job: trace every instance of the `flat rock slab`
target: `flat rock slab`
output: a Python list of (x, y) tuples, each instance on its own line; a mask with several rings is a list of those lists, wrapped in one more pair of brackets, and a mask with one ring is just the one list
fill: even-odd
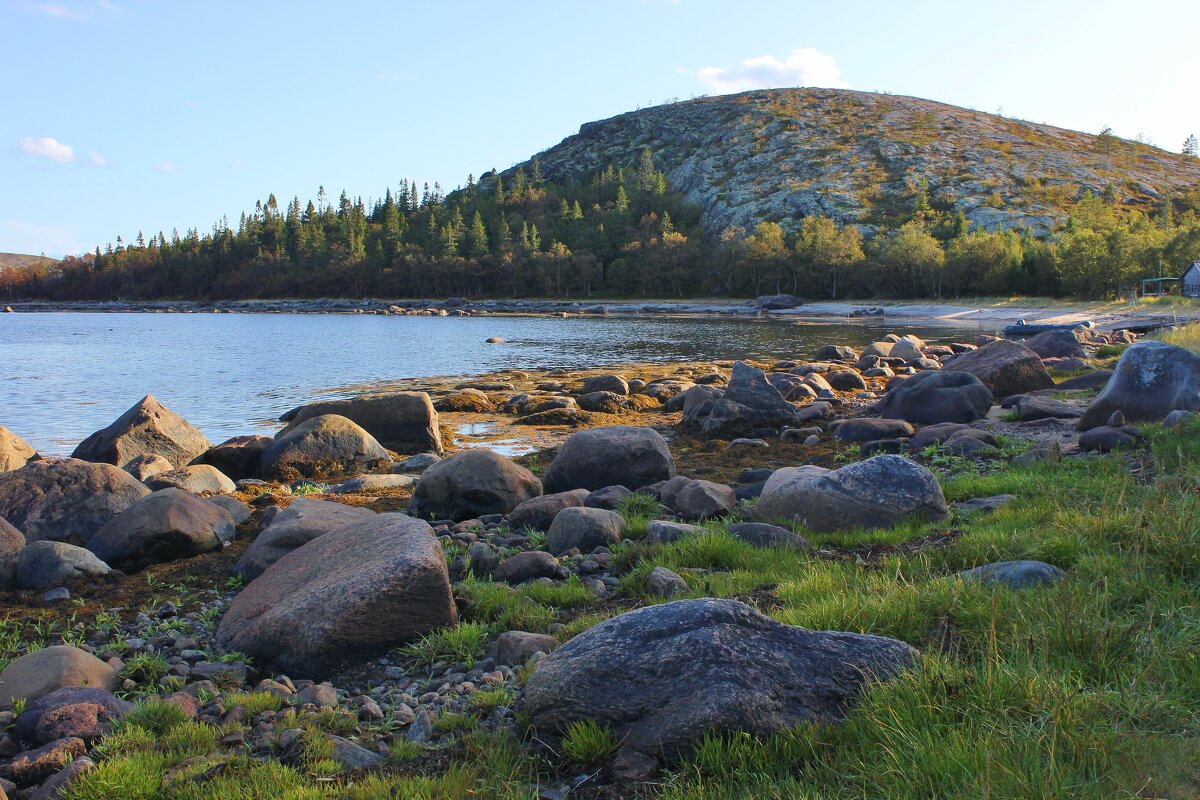
[(1054, 584), (1065, 578), (1065, 573), (1059, 568), (1044, 562), (1027, 560), (999, 562), (984, 565), (958, 573), (958, 577), (966, 581), (1005, 585), (1014, 589), (1023, 589)]

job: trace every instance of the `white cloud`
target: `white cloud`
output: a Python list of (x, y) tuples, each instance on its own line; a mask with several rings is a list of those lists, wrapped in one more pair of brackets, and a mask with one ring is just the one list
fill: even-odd
[(92, 165), (100, 167), (107, 166), (109, 162), (108, 159), (98, 152), (92, 151), (89, 157), (89, 161)]
[(108, 0), (99, 0), (98, 4), (101, 9), (111, 14), (122, 16), (131, 16), (130, 12), (123, 8)]
[(702, 68), (697, 73), (697, 77), (715, 91), (721, 93), (730, 93), (754, 89), (805, 86), (814, 86), (828, 88), (849, 88), (849, 84), (842, 79), (840, 69), (833, 57), (810, 47), (796, 48), (782, 61), (770, 54), (746, 59), (736, 66)]
[(20, 140), (18, 147), (23, 154), (64, 163), (73, 162), (75, 158), (72, 147), (49, 137), (34, 138), (26, 136)]
[(44, 4), (38, 6), (38, 10), (45, 14), (56, 18), (81, 22), (89, 20), (87, 15), (61, 5), (55, 4)]
[(166, 173), (170, 174), (178, 172), (178, 168), (171, 162), (163, 162), (156, 166), (155, 170), (162, 173)]

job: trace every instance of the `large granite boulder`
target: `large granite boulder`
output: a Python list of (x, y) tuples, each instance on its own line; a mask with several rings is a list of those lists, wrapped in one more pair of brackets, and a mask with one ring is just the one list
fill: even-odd
[(1074, 332), (1065, 330), (1049, 330), (1038, 334), (1025, 340), (1023, 345), (1043, 359), (1070, 357), (1083, 358), (1086, 354), (1082, 345)]
[(6, 472), (18, 469), (38, 456), (33, 447), (4, 426), (0, 426), (0, 473)]
[(14, 585), (16, 578), (17, 564), (21, 552), (26, 545), (26, 541), (24, 535), (0, 516), (0, 591), (7, 591)]
[(28, 541), (55, 540), (84, 545), (107, 522), (138, 500), (150, 494), (150, 490), (123, 470), (109, 464), (91, 463), (75, 459), (48, 458), (30, 462), (18, 470), (0, 474), (0, 516), (22, 532)]
[(584, 506), (590, 492), (584, 488), (570, 491), (538, 496), (525, 501), (518, 506), (508, 515), (507, 520), (510, 529), (517, 531), (528, 529), (543, 531), (548, 530), (559, 512), (567, 508)]
[(217, 550), (235, 538), (236, 525), (231, 514), (223, 508), (178, 488), (166, 488), (155, 492), (132, 505), (98, 531), (87, 544), (87, 548), (106, 563), (126, 569), (143, 567), (148, 564), (167, 562)]
[(1110, 378), (1079, 421), (1078, 428), (1084, 430), (1103, 426), (1114, 411), (1121, 411), (1128, 422), (1160, 422), (1173, 410), (1200, 411), (1200, 358), (1183, 348), (1152, 340), (1132, 344), (1122, 354)]
[(675, 476), (675, 464), (665, 441), (659, 433), (651, 428), (631, 426), (607, 426), (579, 431), (570, 435), (559, 448), (544, 476), (544, 485), (547, 492), (559, 492), (582, 488), (592, 490), (619, 484), (633, 491)]
[(966, 372), (975, 375), (991, 392), (993, 397), (1002, 398), (1014, 395), (1054, 387), (1054, 382), (1037, 354), (1017, 342), (1002, 339), (988, 342), (988, 343), (974, 350), (956, 356), (946, 364), (947, 369), (957, 372)]
[(175, 488), (198, 495), (232, 494), (237, 488), (233, 481), (213, 466), (205, 464), (196, 464), (169, 471), (155, 474), (143, 480), (151, 490)]
[(376, 514), (369, 509), (347, 505), (336, 502), (299, 498), (274, 515), (254, 540), (234, 568), (234, 574), (249, 580), (257, 578), (264, 570), (284, 556), (320, 536), (348, 524), (369, 519)]
[(669, 504), (683, 519), (694, 520), (722, 517), (732, 512), (738, 502), (735, 490), (730, 486), (704, 480), (687, 480), (674, 494)]
[(798, 423), (796, 408), (781, 395), (776, 387), (768, 381), (764, 372), (738, 360), (733, 367), (731, 378), (721, 398), (715, 400), (707, 417), (700, 422), (700, 430), (704, 435), (728, 439), (744, 436), (765, 428), (773, 428)]
[(427, 523), (404, 514), (386, 513), (330, 531), (280, 559), (244, 588), (231, 603), (218, 628), (217, 641), (222, 648), (247, 653), (262, 663), (271, 663), (294, 675), (321, 680), (348, 666), (376, 656), (438, 628), (454, 625), (457, 619), (443, 548)]
[(198, 465), (208, 465), (214, 467), (233, 481), (252, 478), (258, 475), (262, 455), (273, 445), (274, 437), (258, 435), (247, 435), (232, 438), (209, 449), (195, 459), (192, 463)]
[(390, 463), (390, 456), (373, 436), (348, 418), (334, 414), (304, 418), (276, 436), (271, 446), (263, 453), (260, 466), (262, 476), (273, 480), (290, 481), (302, 478), (323, 478), (341, 476), (349, 473), (373, 471)]
[(807, 630), (782, 624), (737, 601), (707, 598), (675, 601), (631, 611), (598, 624), (543, 657), (529, 679), (523, 705), (540, 740), (555, 742), (572, 723), (590, 719), (609, 727), (625, 749), (647, 758), (673, 762), (687, 757), (701, 738), (712, 733), (746, 732), (766, 736), (807, 722), (841, 722), (869, 682), (890, 679), (916, 664), (917, 650), (902, 642), (884, 637), (850, 633)]
[(620, 541), (624, 526), (624, 520), (620, 514), (604, 509), (581, 507), (572, 507), (564, 509), (556, 515), (547, 533), (546, 544), (548, 550), (554, 554), (562, 554), (572, 549), (577, 549), (581, 552), (588, 553), (599, 547), (607, 547)]
[(81, 649), (68, 645), (56, 645), (41, 649), (15, 659), (0, 674), (0, 711), (11, 710), (15, 701), (23, 699), (30, 703), (51, 692), (66, 687), (84, 687), (112, 691), (120, 682), (118, 673), (112, 666)]
[(542, 484), (529, 470), (489, 450), (473, 449), (445, 458), (422, 473), (409, 503), (409, 512), (428, 517), (462, 520), (490, 514), (509, 514), (523, 502), (542, 494)]
[(380, 441), (385, 443), (397, 453), (410, 454), (428, 452), (443, 453), (438, 415), (427, 392), (395, 392), (340, 400), (320, 401), (296, 408), (283, 415), (279, 420), (290, 423), (284, 433), (296, 425), (314, 417), (333, 414), (350, 419)]
[(986, 416), (993, 403), (992, 392), (973, 373), (945, 370), (921, 372), (899, 383), (888, 391), (877, 409), (882, 418), (900, 419), (919, 424), (931, 424), (951, 422), (966, 423)]
[(29, 543), (21, 552), (17, 561), (16, 584), (21, 589), (47, 589), (72, 583), (78, 580), (97, 579), (109, 574), (112, 568), (89, 550), (61, 542), (47, 541)]
[(184, 466), (211, 447), (209, 440), (196, 428), (157, 401), (152, 395), (147, 395), (107, 427), (92, 434), (77, 446), (72, 456), (79, 459), (122, 466), (137, 456), (145, 454), (160, 454), (178, 468)]
[(832, 471), (813, 465), (778, 469), (769, 478), (752, 513), (755, 521), (774, 523), (797, 521), (814, 531), (830, 531), (857, 527), (868, 528), (889, 528), (911, 515), (930, 520), (944, 519), (948, 516), (946, 501), (935, 475), (920, 465), (899, 455), (879, 455)]
[(896, 342), (893, 343), (888, 355), (889, 358), (894, 358), (901, 359), (906, 362), (911, 362), (924, 358), (923, 348), (925, 347), (925, 343), (919, 338), (914, 335), (909, 334), (899, 338)]

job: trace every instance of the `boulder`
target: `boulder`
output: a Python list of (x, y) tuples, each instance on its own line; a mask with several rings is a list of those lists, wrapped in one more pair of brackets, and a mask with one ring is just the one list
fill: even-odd
[(693, 520), (726, 516), (736, 507), (737, 499), (735, 490), (729, 486), (704, 480), (689, 480), (676, 492), (671, 505), (683, 518)]
[(12, 710), (14, 701), (23, 699), (30, 703), (56, 690), (66, 687), (83, 687), (113, 691), (120, 682), (119, 675), (113, 667), (81, 649), (68, 645), (53, 645), (17, 658), (0, 672), (0, 711)]
[(417, 483), (417, 478), (411, 475), (395, 474), (377, 475), (361, 475), (339, 484), (327, 490), (331, 494), (377, 493), (382, 492), (390, 493), (413, 487)]
[(4, 426), (0, 426), (0, 473), (7, 472), (18, 469), (38, 456), (33, 447)]
[(252, 512), (246, 504), (236, 498), (226, 495), (217, 495), (206, 499), (211, 503), (216, 505), (228, 512), (234, 521), (235, 525), (240, 525), (251, 518)]
[(1123, 426), (1102, 425), (1079, 433), (1078, 444), (1081, 451), (1086, 452), (1095, 451), (1105, 453), (1118, 449), (1135, 447), (1146, 441), (1135, 429)]
[(901, 456), (881, 455), (831, 471), (814, 465), (784, 468), (773, 472), (752, 512), (753, 520), (761, 522), (798, 521), (814, 531), (830, 531), (857, 527), (870, 528), (889, 528), (911, 515), (930, 520), (941, 520), (948, 516), (946, 502), (936, 477), (926, 468)]
[(513, 666), (522, 666), (537, 653), (549, 653), (558, 647), (559, 641), (552, 635), (520, 631), (505, 631), (499, 635), (489, 654), (499, 664)]
[(52, 741), (36, 749), (20, 753), (6, 765), (5, 770), (9, 777), (19, 785), (37, 784), (59, 772), (85, 753), (87, 747), (81, 738), (68, 737)]
[(1085, 410), (1080, 406), (1043, 396), (1035, 395), (1020, 395), (1014, 400), (1013, 405), (1020, 421), (1029, 421), (1054, 418), (1059, 419), (1079, 419)]
[(560, 567), (558, 560), (548, 552), (537, 550), (531, 550), (517, 553), (503, 560), (495, 569), (492, 574), (493, 580), (500, 582), (506, 582), (515, 585), (531, 579), (557, 577)]
[(616, 485), (601, 488), (590, 492), (585, 499), (584, 503), (585, 507), (600, 508), (615, 511), (619, 509), (624, 499), (632, 493), (627, 487)]
[(579, 408), (588, 412), (611, 414), (619, 414), (627, 408), (627, 400), (625, 396), (610, 392), (598, 391), (579, 396), (577, 400)]
[(806, 550), (810, 548), (808, 541), (790, 530), (779, 526), (764, 523), (750, 522), (731, 524), (727, 531), (732, 535), (756, 547), (764, 548), (776, 547)]
[(351, 506), (335, 502), (299, 498), (274, 515), (267, 526), (260, 532), (235, 566), (234, 573), (248, 580), (256, 579), (264, 570), (287, 554), (330, 531), (348, 524), (372, 518), (376, 513), (365, 508)]
[(0, 591), (6, 591), (12, 588), (16, 580), (18, 560), (21, 552), (26, 545), (25, 536), (0, 516)]
[(108, 691), (96, 688), (66, 687), (49, 693), (28, 704), (15, 725), (14, 734), (26, 747), (36, 747), (64, 737), (77, 737), (87, 742), (95, 741), (109, 731), (111, 724), (133, 710), (133, 704), (118, 698)]
[(624, 396), (630, 393), (629, 385), (624, 377), (616, 374), (608, 374), (594, 377), (586, 380), (583, 384), (580, 394), (589, 394), (597, 392), (606, 392)]
[(803, 304), (803, 300), (795, 295), (787, 294), (778, 294), (774, 295), (766, 295), (757, 297), (754, 302), (755, 306), (762, 310), (781, 310), (795, 308)]
[(92, 434), (77, 446), (71, 457), (87, 461), (123, 466), (135, 457), (145, 454), (160, 454), (176, 467), (183, 467), (211, 447), (211, 443), (199, 430), (161, 404), (151, 395), (147, 395), (106, 428)]
[(654, 597), (670, 598), (677, 595), (685, 594), (691, 589), (684, 579), (673, 571), (664, 567), (659, 566), (653, 568), (647, 577), (645, 584), (646, 592)]
[(987, 415), (993, 403), (992, 392), (972, 373), (946, 370), (921, 372), (905, 380), (889, 390), (877, 408), (878, 413), (884, 418), (905, 420), (912, 423), (925, 424), (971, 422)]
[(888, 358), (896, 358), (901, 359), (905, 362), (915, 361), (924, 358), (923, 350), (925, 343), (917, 337), (912, 335), (905, 335), (893, 344), (888, 354)]
[(172, 561), (219, 549), (236, 537), (236, 526), (231, 514), (223, 508), (178, 488), (166, 488), (155, 492), (132, 505), (100, 529), (87, 545), (89, 550), (108, 564), (125, 568), (139, 568), (148, 564)]
[(1160, 422), (1173, 410), (1200, 411), (1200, 358), (1183, 348), (1148, 339), (1129, 346), (1121, 356), (1110, 378), (1079, 421), (1078, 428), (1084, 430), (1102, 426), (1114, 411), (1121, 411), (1129, 422)]
[(232, 494), (237, 488), (233, 481), (211, 465), (202, 464), (189, 466), (153, 475), (144, 481), (151, 490), (175, 488), (198, 495)]
[(909, 450), (922, 450), (931, 445), (940, 445), (949, 438), (960, 431), (971, 430), (970, 426), (960, 423), (940, 423), (923, 427), (912, 436), (907, 444)]
[(232, 438), (209, 449), (195, 459), (192, 463), (210, 465), (234, 481), (255, 477), (259, 474), (262, 455), (270, 448), (274, 441), (274, 437), (258, 435), (247, 435)]
[(651, 428), (628, 426), (610, 426), (582, 430), (570, 435), (559, 448), (544, 477), (546, 492), (560, 492), (581, 488), (592, 490), (619, 484), (634, 490), (675, 476), (675, 464), (663, 437)]
[(1098, 390), (1104, 387), (1113, 374), (1113, 370), (1095, 370), (1095, 371), (1069, 378), (1057, 384), (1055, 388), (1059, 390)]
[(270, 480), (291, 481), (301, 478), (319, 479), (355, 472), (370, 472), (390, 463), (390, 457), (373, 436), (348, 418), (333, 414), (304, 418), (277, 435), (269, 449), (261, 456), (261, 475)]
[(416, 486), (409, 504), (409, 512), (426, 516), (462, 520), (493, 514), (508, 514), (525, 501), (542, 494), (542, 484), (530, 471), (497, 454), (485, 449), (474, 449), (461, 452), (444, 459), (423, 472)]
[(541, 531), (547, 531), (560, 511), (572, 507), (583, 507), (590, 493), (585, 488), (572, 491), (543, 495), (526, 500), (516, 507), (507, 517), (508, 526), (515, 531), (530, 529)]
[(647, 541), (654, 543), (670, 543), (699, 533), (703, 530), (699, 526), (665, 520), (652, 520), (647, 523)]
[(49, 589), (83, 579), (95, 579), (109, 574), (111, 570), (108, 564), (86, 549), (61, 542), (49, 541), (40, 541), (29, 544), (21, 551), (16, 568), (16, 585), (22, 589)]
[(52, 458), (32, 461), (17, 470), (0, 474), (0, 516), (22, 532), (29, 541), (56, 540), (83, 545), (105, 524), (136, 501), (150, 494), (150, 490), (121, 469), (108, 464), (91, 463), (75, 459)]
[(852, 347), (837, 345), (825, 345), (818, 349), (813, 357), (813, 361), (839, 361), (850, 362), (857, 361), (859, 354)]
[(386, 513), (342, 527), (319, 537), (275, 562), (236, 596), (220, 622), (216, 638), (222, 648), (248, 654), (262, 662), (275, 664), (289, 673), (322, 680), (349, 665), (374, 657), (435, 629), (453, 625), (457, 619), (443, 548), (427, 523), (403, 514)]
[(917, 651), (903, 642), (878, 636), (839, 632), (813, 631), (782, 624), (737, 601), (706, 598), (674, 601), (630, 611), (591, 627), (542, 659), (527, 682), (523, 706), (540, 739), (555, 742), (572, 723), (590, 719), (609, 728), (627, 751), (672, 762), (689, 756), (695, 744), (705, 735), (740, 732), (763, 736), (791, 729), (805, 722), (840, 722), (868, 683), (893, 677), (916, 664)]
[(442, 460), (441, 456), (433, 453), (421, 453), (411, 456), (392, 466), (392, 473), (416, 474), (420, 474), (430, 467)]
[(567, 507), (556, 515), (548, 531), (546, 541), (547, 549), (553, 554), (562, 554), (573, 548), (587, 554), (598, 547), (611, 545), (619, 541), (624, 528), (624, 519), (618, 513), (604, 509), (581, 507)]
[(290, 424), (283, 432), (311, 418), (331, 414), (345, 417), (365, 429), (370, 435), (387, 444), (397, 453), (406, 454), (432, 452), (439, 454), (443, 452), (438, 416), (427, 392), (396, 392), (385, 394), (365, 396), (342, 400), (321, 401), (293, 409), (279, 419)]
[(870, 344), (861, 351), (860, 358), (865, 358), (869, 356), (875, 356), (883, 358), (889, 357), (894, 343), (890, 341), (878, 341)]
[(153, 476), (175, 470), (174, 465), (160, 454), (147, 453), (135, 457), (123, 465), (122, 469), (143, 483)]
[(443, 397), (434, 403), (434, 408), (439, 412), (458, 412), (481, 413), (490, 411), (494, 409), (494, 404), (487, 394), (477, 389), (466, 388)]
[(867, 442), (881, 439), (913, 436), (915, 431), (912, 425), (901, 419), (852, 418), (843, 421), (837, 425), (834, 434), (837, 439), (847, 442)]
[(849, 370), (840, 370), (831, 372), (825, 374), (824, 379), (832, 389), (839, 391), (852, 391), (865, 390), (867, 386), (866, 382), (859, 373)]
[[(764, 372), (737, 360), (733, 367), (731, 378), (722, 396), (713, 402), (710, 412), (699, 424), (701, 432), (707, 436), (730, 439), (746, 435), (763, 428), (776, 428), (797, 422), (796, 408), (786, 400), (767, 379)], [(685, 407), (685, 420), (688, 415)]]
[(1043, 585), (1051, 585), (1063, 579), (1066, 575), (1057, 567), (1040, 561), (1020, 560), (1019, 561), (999, 562), (984, 565), (958, 573), (958, 577), (967, 581), (994, 584), (1003, 584), (1013, 589), (1023, 589)]
[(954, 372), (967, 372), (976, 376), (991, 392), (993, 397), (1004, 397), (1053, 387), (1054, 383), (1038, 355), (1021, 344), (1008, 340), (991, 341), (976, 349), (957, 356), (945, 365)]
[(1081, 358), (1085, 356), (1085, 352), (1079, 340), (1073, 332), (1059, 329), (1045, 331), (1029, 338), (1024, 341), (1024, 346), (1035, 353), (1043, 359), (1052, 358), (1074, 357)]

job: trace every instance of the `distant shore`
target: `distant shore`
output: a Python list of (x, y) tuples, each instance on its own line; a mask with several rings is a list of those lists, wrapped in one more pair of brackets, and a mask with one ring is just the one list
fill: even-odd
[(399, 300), (322, 298), (300, 299), (201, 301), (115, 301), (69, 302), (37, 301), (12, 303), (2, 308), (19, 313), (55, 312), (152, 313), (368, 314), (388, 315), (484, 316), (489, 315), (531, 316), (552, 315), (632, 317), (655, 316), (703, 316), (830, 321), (859, 321), (895, 319), (911, 323), (922, 321), (954, 325), (983, 322), (1011, 324), (1024, 320), (1032, 324), (1066, 324), (1089, 321), (1102, 330), (1181, 323), (1200, 319), (1200, 305), (1176, 308), (1151, 304), (1130, 305), (1121, 303), (1073, 303), (1029, 298), (1026, 306), (1019, 300), (982, 303), (927, 301), (895, 303), (815, 302), (784, 308), (763, 307), (758, 300), (632, 301), (538, 300)]

